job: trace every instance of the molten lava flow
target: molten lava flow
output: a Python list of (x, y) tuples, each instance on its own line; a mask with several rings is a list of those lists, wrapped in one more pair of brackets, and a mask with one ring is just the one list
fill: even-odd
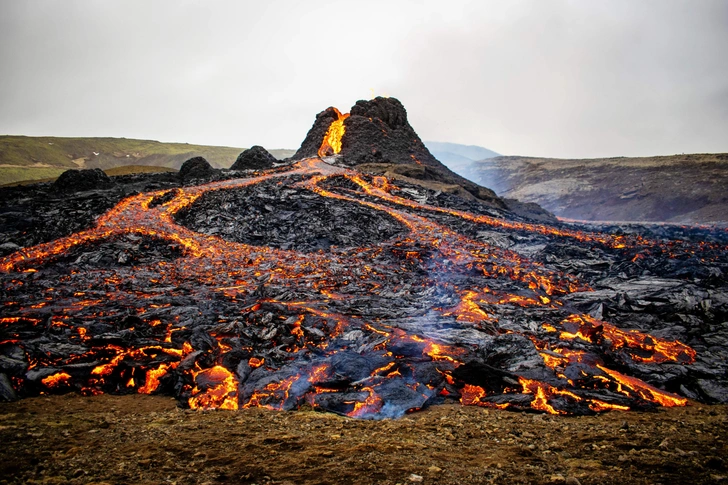
[[(104, 392), (175, 392), (192, 409), (265, 407), (290, 410), (303, 403), (355, 417), (398, 416), (442, 399), (459, 400), (463, 405), (534, 410), (555, 414), (629, 409), (633, 403), (646, 401), (666, 406), (685, 405), (687, 401), (625, 374), (608, 369), (603, 362), (628, 361), (642, 365), (688, 365), (695, 361), (695, 350), (684, 344), (620, 328), (585, 315), (568, 315), (562, 295), (591, 289), (582, 280), (547, 268), (517, 253), (463, 235), (437, 220), (453, 218), (494, 230), (536, 233), (559, 239), (569, 238), (618, 250), (629, 248), (667, 249), (636, 237), (584, 233), (546, 225), (520, 223), (417, 202), (394, 194), (400, 190), (382, 177), (372, 178), (316, 159), (298, 161), (287, 170), (264, 172), (245, 178), (130, 196), (97, 220), (96, 227), (51, 242), (23, 249), (0, 260), (7, 295), (0, 320), (0, 345), (23, 348), (29, 369), (52, 367), (54, 374), (27, 386), (23, 376), (13, 381), (18, 391), (32, 393), (36, 389), (59, 392), (75, 388), (88, 395)], [(240, 189), (274, 181), (290, 190), (305, 190), (324, 198), (357, 205), (393, 218), (407, 234), (371, 247), (338, 248), (310, 253), (237, 243), (182, 227), (175, 218), (209, 192)], [(46, 265), (81, 247), (124, 238), (147, 240), (177, 248), (180, 257), (131, 268), (94, 269), (56, 276), (52, 284), (42, 283)], [(483, 357), (483, 345), (511, 335), (519, 338), (542, 358), (548, 383), (509, 373), (498, 385), (480, 387), (455, 371)], [(28, 334), (66, 336), (77, 350), (69, 356), (23, 346)], [(346, 116), (337, 111), (319, 151), (320, 157), (340, 153)], [(516, 310), (530, 315), (520, 328)], [(346, 188), (330, 183), (343, 180)], [(594, 397), (601, 389), (604, 399)]]
[(556, 389), (549, 385), (538, 381), (522, 378), (518, 379), (523, 387), (523, 392), (529, 394), (534, 394), (535, 396), (530, 405), (534, 409), (546, 412), (550, 414), (565, 414), (565, 412), (556, 409), (548, 403), (548, 398), (556, 394), (561, 394), (563, 393), (573, 398), (581, 399), (571, 393), (565, 393)]
[(221, 366), (214, 366), (214, 367), (193, 373), (195, 380), (202, 388), (196, 386), (192, 391), (192, 397), (189, 398), (188, 405), (193, 409), (211, 409), (215, 408), (231, 410), (238, 409), (237, 388), (237, 382), (233, 374), (225, 368)]
[(65, 372), (59, 372), (42, 379), (42, 383), (50, 389), (52, 389), (68, 384), (71, 379), (71, 375)]
[(478, 323), (484, 321), (490, 320), (490, 317), (481, 309), (476, 300), (479, 296), (477, 292), (470, 290), (466, 290), (463, 294), (459, 303), (455, 308), (450, 311), (443, 313), (443, 315), (448, 316), (452, 315), (455, 316), (457, 321), (464, 321), (472, 323)]
[(349, 117), (348, 113), (344, 114), (340, 113), (338, 109), (334, 108), (337, 118), (330, 125), (318, 151), (318, 157), (326, 157), (340, 153), (342, 145), (342, 141), (345, 131), (344, 120)]
[(147, 371), (145, 385), (139, 388), (137, 392), (144, 394), (150, 394), (155, 391), (156, 391), (160, 383), (160, 378), (167, 374), (169, 370), (176, 368), (179, 364), (176, 362), (168, 364), (161, 364), (157, 369), (151, 369)]
[[(577, 338), (593, 343), (597, 343), (606, 340), (613, 351), (624, 348), (630, 351), (630, 357), (636, 361), (646, 363), (659, 363), (669, 361), (685, 363), (694, 363), (696, 355), (695, 350), (678, 341), (669, 341), (644, 334), (635, 330), (625, 331), (607, 323), (595, 319), (587, 315), (571, 315), (561, 323), (565, 330), (561, 332), (560, 338), (567, 340)], [(633, 352), (641, 352), (644, 356)]]
[(685, 406), (687, 403), (687, 399), (678, 396), (658, 389), (636, 378), (628, 376), (612, 370), (598, 364), (597, 367), (613, 379), (617, 384), (617, 391), (628, 395), (635, 394), (644, 400), (668, 407)]
[(481, 405), (481, 398), (486, 397), (486, 391), (482, 387), (466, 384), (461, 391), (460, 402), (464, 405)]
[(362, 401), (354, 402), (354, 409), (346, 414), (351, 417), (363, 417), (377, 412), (382, 408), (383, 404), (381, 399), (371, 387), (364, 387), (363, 390), (369, 395)]

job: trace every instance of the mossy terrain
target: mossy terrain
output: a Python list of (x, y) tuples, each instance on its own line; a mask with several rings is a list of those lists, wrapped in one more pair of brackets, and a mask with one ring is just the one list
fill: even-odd
[(0, 167), (0, 186), (5, 185), (13, 185), (31, 181), (36, 182), (53, 180), (68, 168), (48, 167)]
[[(215, 168), (229, 168), (244, 148), (197, 145), (182, 143), (164, 143), (156, 141), (119, 138), (81, 138), (35, 137), (7, 135), (0, 137), (0, 185), (27, 180), (36, 180), (54, 178), (65, 170), (72, 168), (99, 168), (106, 169), (122, 166), (152, 166), (178, 169), (184, 161), (195, 156), (204, 156)], [(270, 150), (273, 155), (280, 159), (293, 155), (294, 150)]]

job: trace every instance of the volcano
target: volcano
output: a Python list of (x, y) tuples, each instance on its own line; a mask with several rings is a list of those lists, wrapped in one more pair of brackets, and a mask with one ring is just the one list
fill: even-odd
[(234, 170), (216, 170), (195, 159), (184, 174), (127, 175), (94, 185), (98, 174), (75, 174), (79, 187), (43, 185), (2, 189), (1, 243), (0, 397), (9, 400), (46, 393), (160, 393), (175, 396), (182, 407), (232, 409), (256, 407), (291, 410), (304, 406), (358, 418), (393, 418), (438, 403), (459, 402), (466, 405), (557, 414), (579, 414), (687, 405), (690, 399), (708, 403), (728, 403), (728, 257), (725, 230), (666, 226), (595, 231), (561, 223), (537, 206), (507, 201), (449, 171), (429, 153), (407, 120), (405, 108), (393, 97), (357, 102), (346, 115), (332, 107), (320, 113), (293, 159), (275, 163), (257, 146), (255, 157), (271, 168), (239, 163)]

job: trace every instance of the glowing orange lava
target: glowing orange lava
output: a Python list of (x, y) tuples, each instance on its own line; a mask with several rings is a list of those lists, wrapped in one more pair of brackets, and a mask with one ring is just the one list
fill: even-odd
[(319, 149), (318, 152), (319, 157), (325, 157), (337, 154), (341, 152), (342, 145), (342, 141), (345, 131), (344, 120), (349, 117), (348, 113), (344, 114), (340, 113), (338, 109), (334, 108), (337, 118), (330, 125)]

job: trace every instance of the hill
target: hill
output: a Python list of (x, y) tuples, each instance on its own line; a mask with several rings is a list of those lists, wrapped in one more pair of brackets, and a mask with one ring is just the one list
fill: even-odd
[[(13, 136), (0, 136), (0, 185), (25, 180), (53, 178), (69, 168), (100, 168), (105, 169), (122, 166), (137, 165), (166, 167), (178, 169), (184, 161), (195, 156), (203, 156), (216, 168), (228, 168), (245, 148), (196, 145), (181, 143), (165, 143), (156, 141), (119, 138), (73, 138)], [(294, 150), (270, 150), (276, 158), (285, 158), (293, 154)]]
[(476, 173), (474, 166), (476, 162), (485, 159), (499, 156), (499, 154), (493, 151), (483, 147), (472, 145), (466, 145), (444, 142), (426, 141), (425, 144), (434, 157), (444, 164), (451, 170), (464, 177), (474, 181), (473, 177)]
[(693, 223), (728, 223), (728, 194), (724, 191), (728, 183), (728, 154), (690, 154), (684, 155), (633, 158), (624, 157), (593, 159), (559, 159), (503, 156), (481, 160), (474, 165), (473, 181), (492, 189), (500, 196), (538, 204), (562, 218), (595, 221), (627, 221)]

